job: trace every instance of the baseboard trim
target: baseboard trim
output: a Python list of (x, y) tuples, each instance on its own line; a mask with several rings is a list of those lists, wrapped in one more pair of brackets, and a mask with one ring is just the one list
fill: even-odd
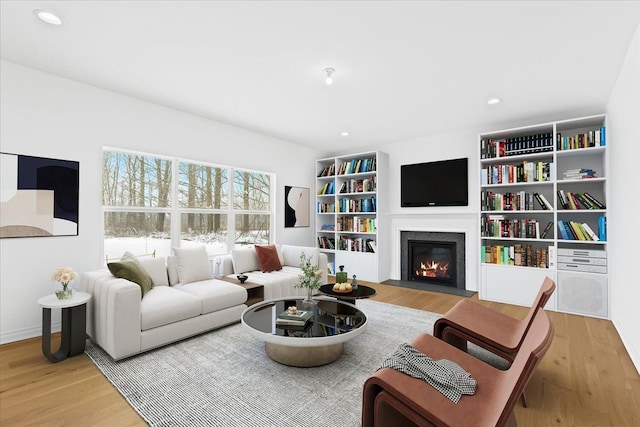
[(382, 282), (384, 284), (408, 288), (427, 291), (436, 292), (466, 297), (470, 297), (477, 293), (473, 291), (463, 290), (456, 288), (444, 286), (428, 284), (422, 282), (399, 280), (394, 280), (390, 279)]
[(612, 318), (612, 322), (628, 354), (638, 373), (640, 374), (640, 353), (639, 349), (635, 348), (632, 341), (625, 338), (628, 336), (633, 336), (633, 334), (627, 334), (628, 331), (623, 327), (622, 327), (620, 322), (615, 318)]
[[(19, 330), (0, 333), (0, 345), (32, 338), (42, 336), (42, 326), (37, 326)], [(61, 322), (55, 322), (57, 323), (52, 323), (51, 327), (52, 333), (59, 332), (61, 328)]]

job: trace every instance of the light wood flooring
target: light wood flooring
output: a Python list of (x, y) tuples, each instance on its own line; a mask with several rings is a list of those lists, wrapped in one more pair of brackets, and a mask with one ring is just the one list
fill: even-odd
[[(550, 312), (556, 335), (551, 347), (535, 373), (527, 388), (528, 409), (517, 405), (516, 416), (519, 426), (640, 426), (640, 379), (611, 321)], [(78, 355), (53, 365), (42, 354), (40, 337), (0, 346), (0, 426), (138, 426), (146, 424), (103, 376), (85, 354)], [(461, 297), (378, 284), (369, 284), (377, 289), (375, 300), (444, 314)], [(481, 301), (480, 303), (517, 318), (524, 318), (528, 308)], [(54, 350), (59, 342), (53, 341)]]

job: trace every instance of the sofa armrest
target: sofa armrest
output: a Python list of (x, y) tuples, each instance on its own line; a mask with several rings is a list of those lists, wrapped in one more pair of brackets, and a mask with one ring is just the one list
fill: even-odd
[(114, 277), (109, 271), (95, 271), (81, 274), (80, 290), (93, 295), (87, 306), (87, 334), (115, 360), (141, 352), (141, 329), (141, 291), (140, 286), (127, 280)]
[(234, 272), (232, 257), (229, 253), (226, 255), (221, 255), (214, 257), (213, 262), (213, 271), (214, 277), (220, 277), (235, 273)]

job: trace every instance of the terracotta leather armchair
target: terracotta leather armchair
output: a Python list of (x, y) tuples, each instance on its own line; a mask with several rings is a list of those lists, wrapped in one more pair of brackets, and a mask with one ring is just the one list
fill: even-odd
[(502, 371), (491, 366), (451, 345), (428, 334), (422, 334), (415, 338), (411, 345), (423, 353), (436, 360), (447, 359), (455, 362), (471, 374), (477, 382), (475, 395), (463, 396), (457, 404), (447, 398), (423, 380), (415, 378), (390, 368), (380, 369), (365, 381), (363, 389), (362, 427), (429, 426), (516, 426), (516, 420), (513, 411), (519, 397), (538, 364), (550, 346), (553, 338), (553, 326), (544, 310), (537, 310), (530, 328), (509, 369)]
[(552, 279), (546, 277), (542, 284), (536, 297), (526, 317), (521, 320), (501, 313), (468, 299), (461, 300), (439, 319), (435, 322), (433, 335), (465, 351), (467, 347), (467, 342), (471, 342), (511, 362), (515, 357), (532, 322), (537, 310), (543, 308), (557, 287)]

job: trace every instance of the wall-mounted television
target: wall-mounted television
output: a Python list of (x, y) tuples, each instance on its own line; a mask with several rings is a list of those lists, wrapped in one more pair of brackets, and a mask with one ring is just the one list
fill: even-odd
[(468, 158), (453, 159), (413, 164), (401, 165), (401, 207), (448, 206), (468, 206)]

